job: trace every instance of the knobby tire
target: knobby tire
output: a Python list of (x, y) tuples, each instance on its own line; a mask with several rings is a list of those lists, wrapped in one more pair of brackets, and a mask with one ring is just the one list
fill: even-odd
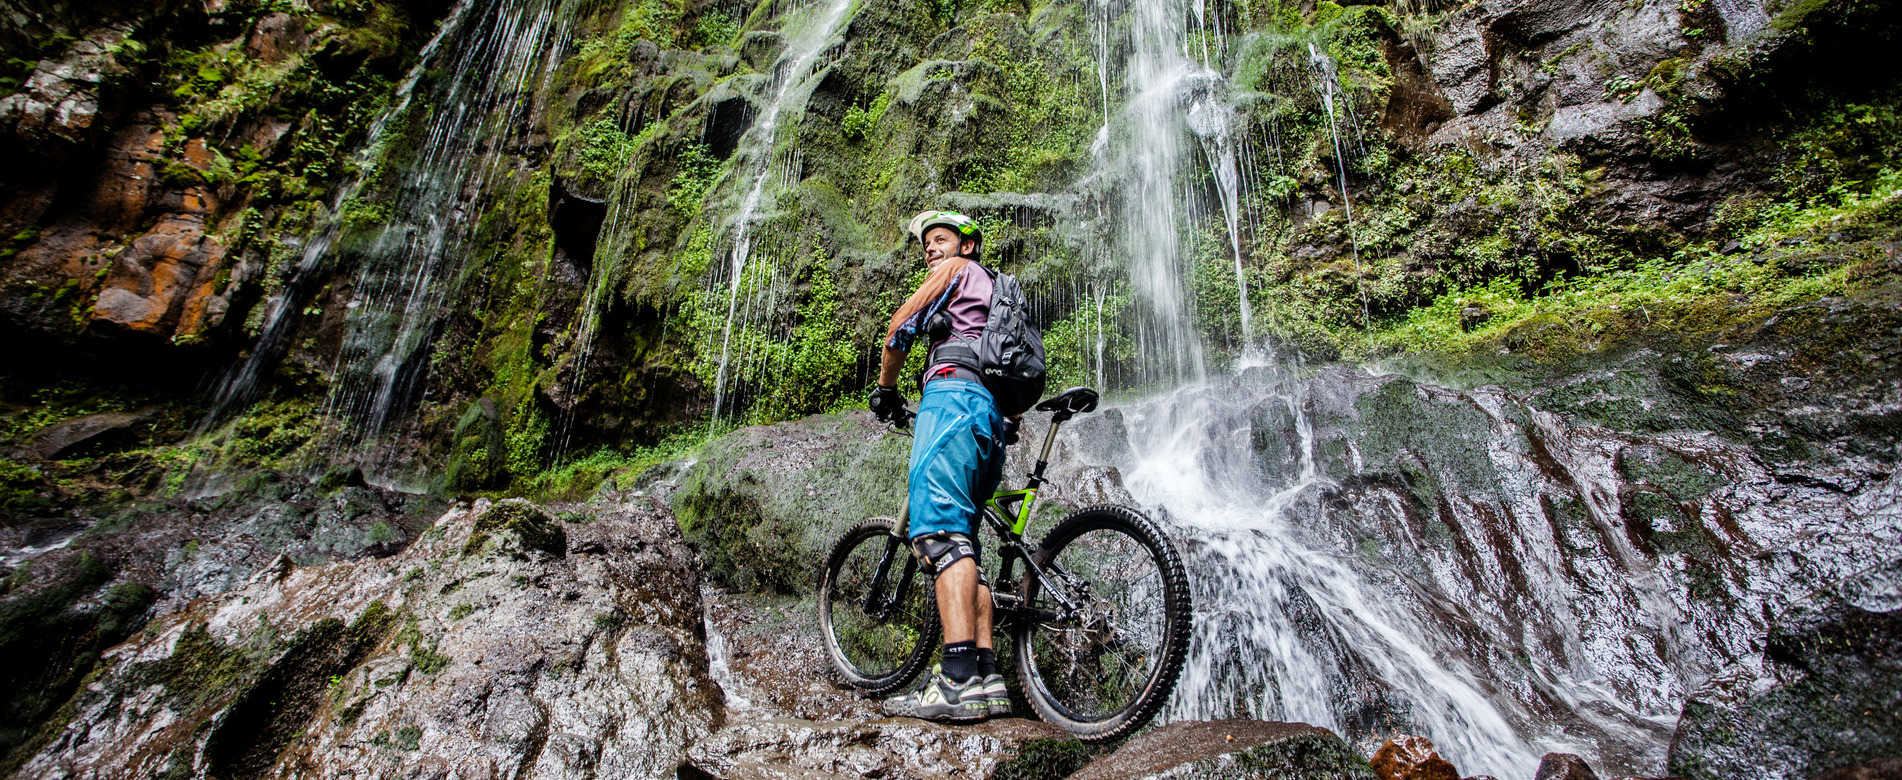
[[(1085, 507), (1068, 517), (1046, 536), (1036, 555), (1037, 564), (1075, 588), (1094, 594), (1098, 614), (1115, 614), (1115, 619), (1082, 626), (1083, 620), (1060, 623), (1026, 619), (1018, 625), (1013, 636), (1023, 691), (1042, 720), (1064, 728), (1086, 743), (1120, 740), (1144, 726), (1166, 702), (1186, 661), (1192, 618), (1187, 572), (1175, 547), (1152, 521), (1134, 510), (1117, 505)], [(1034, 573), (1026, 572), (1022, 590), (1031, 606), (1055, 611), (1057, 602), (1047, 596)]]
[(871, 568), (885, 555), (888, 542), (895, 539), (896, 521), (889, 518), (870, 518), (856, 525), (841, 538), (830, 554), (818, 588), (818, 609), (822, 642), (835, 678), (872, 696), (883, 696), (905, 687), (923, 670), (938, 644), (941, 631), (931, 579), (907, 564), (911, 560), (908, 546), (901, 539), (891, 551), (892, 557), (882, 593), (892, 594), (907, 570), (911, 571), (907, 600), (884, 619), (866, 613), (862, 607)]

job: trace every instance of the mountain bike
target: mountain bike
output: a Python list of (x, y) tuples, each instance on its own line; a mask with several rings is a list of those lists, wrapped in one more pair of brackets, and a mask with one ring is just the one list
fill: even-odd
[[(1149, 518), (1133, 508), (1114, 505), (1091, 506), (1072, 512), (1036, 544), (1024, 537), (1057, 433), (1064, 421), (1096, 409), (1098, 394), (1087, 388), (1072, 388), (1034, 407), (1053, 416), (1040, 455), (1023, 489), (999, 489), (985, 504), (981, 523), (999, 540), (985, 556), (999, 566), (991, 580), (995, 627), (1011, 638), (1022, 691), (1038, 716), (1091, 743), (1122, 739), (1147, 723), (1168, 699), (1185, 660), (1191, 624), (1191, 600), (1185, 568), (1174, 545)], [(836, 678), (869, 696), (889, 695), (912, 682), (937, 650), (941, 633), (932, 578), (921, 570), (908, 542), (908, 512), (899, 518), (870, 518), (853, 527), (835, 544), (818, 585), (819, 622), (825, 650)], [(902, 409), (896, 423), (901, 429), (912, 415)]]

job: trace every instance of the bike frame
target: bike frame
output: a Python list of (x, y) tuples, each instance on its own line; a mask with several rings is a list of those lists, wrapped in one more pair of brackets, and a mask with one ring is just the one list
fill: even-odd
[[(995, 614), (994, 625), (1003, 628), (1019, 619), (1059, 621), (1078, 612), (1077, 600), (1034, 559), (1038, 547), (1024, 538), (1041, 487), (1046, 483), (1045, 472), (1058, 429), (1075, 413), (1063, 408), (1054, 412), (1037, 461), (1023, 488), (995, 491), (980, 513), (986, 525), (1000, 541), (1000, 568), (990, 587)], [(890, 610), (906, 598), (918, 572), (918, 562), (909, 553), (909, 505), (900, 510), (899, 535), (888, 544), (862, 606), (869, 613), (887, 619)], [(1024, 594), (1017, 593), (1014, 571), (1018, 559), (1034, 575), (1045, 592), (1062, 607), (1062, 612), (1034, 609), (1024, 602)], [(894, 557), (902, 547), (905, 551), (905, 565), (891, 599), (879, 599), (878, 595), (884, 590)]]

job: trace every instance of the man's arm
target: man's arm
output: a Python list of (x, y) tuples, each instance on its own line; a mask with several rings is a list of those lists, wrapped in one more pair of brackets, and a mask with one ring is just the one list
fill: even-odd
[[(921, 286), (900, 306), (891, 319), (883, 345), (878, 387), (895, 387), (911, 345), (910, 338), (916, 336), (914, 319), (944, 298), (956, 277), (968, 264), (968, 260), (957, 258), (943, 263), (929, 275)], [(901, 339), (899, 331), (909, 323), (914, 326), (914, 332)]]
[(878, 387), (896, 387), (899, 376), (906, 358), (906, 353), (889, 346), (889, 341), (882, 351), (881, 367), (878, 380)]

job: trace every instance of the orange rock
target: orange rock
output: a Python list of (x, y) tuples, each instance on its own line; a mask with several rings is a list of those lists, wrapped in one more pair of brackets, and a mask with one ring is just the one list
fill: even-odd
[(217, 157), (202, 138), (196, 138), (188, 142), (183, 149), (184, 160), (185, 164), (199, 171), (206, 171), (210, 170)]
[(1382, 780), (1460, 780), (1460, 775), (1452, 764), (1438, 755), (1429, 739), (1418, 736), (1399, 736), (1387, 740), (1376, 752), (1370, 762), (1376, 776)]
[(164, 336), (189, 335), (203, 327), (216, 268), (223, 262), (225, 249), (220, 243), (204, 234), (204, 226), (197, 216), (174, 214), (161, 218), (152, 230), (134, 240), (114, 265), (94, 306), (92, 318), (136, 331)]

